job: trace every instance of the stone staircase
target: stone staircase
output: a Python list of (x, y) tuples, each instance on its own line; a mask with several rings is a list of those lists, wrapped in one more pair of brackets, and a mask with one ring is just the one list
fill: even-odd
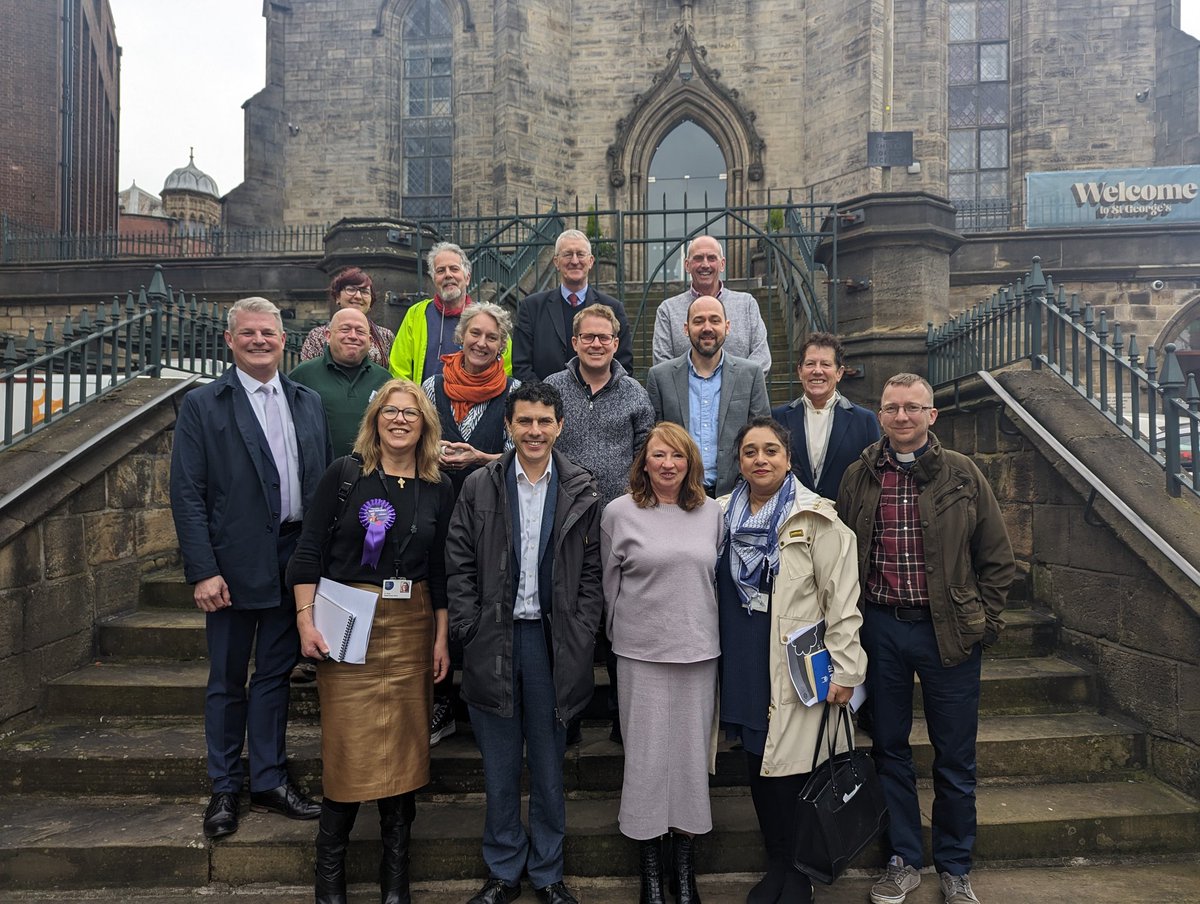
[[(97, 625), (97, 661), (47, 686), (41, 722), (0, 742), (0, 900), (9, 891), (61, 888), (303, 886), (310, 882), (314, 825), (245, 812), (237, 834), (212, 844), (202, 836), (201, 817), (208, 795), (201, 716), (206, 672), (203, 619), (191, 604), (190, 589), (175, 575), (162, 575), (144, 580), (138, 609)], [(978, 759), (980, 779), (977, 859), (981, 866), (1069, 863), (1078, 860), (1194, 856), (1200, 846), (1200, 804), (1147, 774), (1147, 737), (1136, 724), (1097, 713), (1092, 674), (1055, 655), (1056, 620), (1036, 608), (1012, 608), (1003, 640), (985, 661)], [(414, 879), (445, 881), (483, 876), (479, 848), (483, 819), (482, 768), (468, 725), (460, 713), (458, 733), (434, 749), (433, 783), (420, 795), (413, 845)], [(574, 876), (622, 876), (636, 873), (636, 846), (619, 835), (616, 818), (622, 768), (621, 748), (608, 740), (603, 717), (604, 669), (596, 669), (598, 688), (581, 746), (568, 750), (565, 776), (568, 794), (567, 873)], [(722, 748), (712, 786), (715, 831), (701, 840), (699, 861), (705, 873), (752, 873), (762, 867), (760, 845), (740, 752)], [(321, 792), (316, 688), (293, 687), (289, 745), (292, 777), (313, 793)], [(377, 833), (370, 809), (363, 810), (349, 857), (352, 881), (373, 882), (377, 863)], [(918, 719), (913, 742), (920, 773), (928, 775), (932, 751)], [(883, 855), (879, 849), (867, 852), (856, 865), (873, 870)], [(926, 782), (921, 800), (927, 814), (931, 795)]]

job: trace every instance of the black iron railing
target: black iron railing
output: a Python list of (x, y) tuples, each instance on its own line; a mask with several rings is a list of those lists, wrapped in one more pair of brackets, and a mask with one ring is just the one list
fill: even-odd
[[(9, 336), (3, 347), (3, 371), (0, 377), (3, 395), (1, 448), (8, 447), (76, 411), (81, 406), (137, 378), (179, 374), (219, 375), (229, 365), (229, 351), (223, 337), (228, 310), (166, 287), (161, 267), (156, 265), (149, 287), (128, 293), (123, 303), (115, 298), (111, 305), (97, 305), (93, 315), (85, 308), (75, 319), (68, 314), (59, 329), (49, 320), (40, 338), (31, 326), (23, 343)], [(287, 370), (297, 362), (301, 337), (293, 337), (285, 348), (283, 369)]]
[(1194, 373), (1185, 378), (1173, 344), (1166, 344), (1161, 355), (1152, 346), (1142, 356), (1135, 335), (1124, 336), (1120, 324), (1109, 325), (1106, 311), (1096, 313), (1091, 304), (1081, 305), (1077, 294), (1055, 289), (1052, 278), (1042, 272), (1040, 257), (1035, 257), (1027, 275), (939, 327), (929, 324), (927, 339), (929, 379), (935, 387), (951, 385), (980, 371), (993, 371), (1027, 359), (1034, 369), (1047, 369), (1071, 385), (1113, 423), (1164, 466), (1168, 493), (1177, 497), (1184, 486), (1200, 496), (1200, 472), (1193, 456), (1200, 443), (1200, 393)]

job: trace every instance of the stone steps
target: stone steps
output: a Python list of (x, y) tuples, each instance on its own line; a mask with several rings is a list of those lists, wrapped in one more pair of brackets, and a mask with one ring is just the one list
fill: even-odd
[[(102, 720), (64, 719), (45, 722), (0, 742), (0, 773), (5, 793), (193, 796), (204, 797), (208, 792), (203, 725), (199, 717), (106, 717)], [(1132, 723), (1090, 713), (1056, 713), (1044, 715), (990, 717), (981, 724), (977, 753), (983, 782), (1088, 781), (1132, 775), (1146, 764), (1142, 731)], [(568, 749), (563, 776), (569, 792), (616, 794), (621, 789), (623, 762), (621, 747), (608, 739), (607, 725), (587, 723), (582, 744)], [(483, 792), (482, 766), (469, 724), (460, 718), (457, 732), (433, 749), (433, 779), (424, 796)], [(297, 722), (289, 727), (290, 772), (295, 780), (316, 794), (320, 789), (320, 729), (313, 723)], [(711, 781), (714, 788), (745, 785), (744, 755), (722, 743), (718, 751), (717, 770)], [(914, 756), (919, 774), (929, 775), (933, 753), (922, 720), (916, 720), (913, 733)], [(870, 738), (859, 731), (857, 744), (869, 747)]]
[[(199, 718), (203, 708), (208, 666), (204, 660), (103, 660), (76, 670), (46, 685), (45, 712), (50, 717), (73, 715), (140, 716), (194, 714)], [(1092, 702), (1093, 680), (1088, 670), (1052, 657), (1018, 657), (985, 660), (982, 672), (981, 711), (995, 715), (1076, 711)], [(301, 685), (292, 687), (291, 711), (294, 718), (315, 718), (318, 709), (315, 685)], [(595, 668), (596, 693), (585, 717), (599, 719), (605, 717), (605, 697), (608, 679), (605, 669)], [(920, 706), (919, 685), (914, 694), (915, 705)]]
[[(25, 795), (0, 802), (0, 888), (15, 889), (112, 885), (306, 884), (311, 874), (314, 824), (286, 820), (270, 815), (245, 812), (238, 833), (213, 844), (201, 836), (202, 799), (180, 803), (149, 796), (96, 797)], [(1087, 784), (993, 787), (980, 789), (976, 857), (981, 863), (1036, 862), (1086, 856), (1171, 855), (1192, 851), (1200, 828), (1200, 805), (1153, 779)], [(412, 850), (414, 880), (482, 877), (479, 849), (484, 808), (481, 795), (439, 797), (419, 803)], [(616, 799), (575, 794), (567, 802), (566, 873), (577, 876), (627, 875), (636, 872), (636, 846), (618, 833)], [(699, 841), (698, 859), (707, 873), (748, 872), (761, 868), (761, 842), (751, 804), (746, 794), (714, 794), (714, 831)], [(357, 824), (348, 865), (352, 882), (373, 879), (378, 859), (376, 820), (368, 804)], [(855, 865), (867, 869), (880, 862), (881, 850), (867, 850)]]

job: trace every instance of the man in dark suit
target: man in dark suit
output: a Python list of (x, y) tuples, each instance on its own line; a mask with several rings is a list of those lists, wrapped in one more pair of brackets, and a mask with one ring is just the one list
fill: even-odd
[(512, 345), (512, 375), (523, 382), (539, 381), (564, 369), (574, 355), (571, 343), (574, 315), (585, 307), (595, 304), (607, 305), (614, 311), (620, 325), (619, 342), (615, 357), (628, 374), (633, 371), (632, 335), (624, 307), (619, 301), (588, 286), (588, 276), (594, 261), (588, 237), (580, 230), (570, 229), (561, 233), (555, 243), (554, 264), (560, 275), (560, 287), (529, 295), (520, 304)]
[(837, 337), (828, 332), (816, 332), (809, 335), (802, 349), (797, 369), (803, 392), (801, 397), (772, 411), (772, 416), (791, 431), (792, 470), (804, 486), (830, 500), (836, 500), (843, 473), (865, 448), (878, 440), (880, 435), (878, 420), (873, 413), (841, 396), (837, 389), (845, 370), (843, 346)]
[[(285, 337), (278, 307), (264, 298), (246, 298), (231, 307), (225, 337), (235, 364), (214, 382), (188, 393), (181, 406), (175, 428), (171, 475), (171, 502), (187, 580), (194, 585), (194, 602), (205, 614), (210, 667), (205, 708), (208, 772), (213, 792), (204, 817), (204, 833), (212, 839), (233, 833), (238, 825), (238, 795), (243, 784), (242, 747), (248, 746), (251, 808), (299, 819), (317, 819), (321, 808), (291, 785), (287, 775), (285, 741), (289, 699), (289, 676), (300, 655), (294, 602), (282, 579), (300, 532), (302, 515), (332, 457), (321, 396), (279, 374)], [(256, 659), (248, 691), (246, 681), (252, 649)]]
[(734, 442), (738, 431), (751, 417), (769, 414), (769, 405), (762, 368), (757, 363), (725, 353), (722, 347), (731, 328), (722, 302), (711, 296), (700, 296), (688, 308), (684, 327), (692, 347), (690, 352), (652, 367), (647, 377), (647, 389), (658, 420), (672, 421), (686, 428), (699, 447), (705, 471), (704, 480), (708, 494), (718, 496), (731, 492), (739, 472)]

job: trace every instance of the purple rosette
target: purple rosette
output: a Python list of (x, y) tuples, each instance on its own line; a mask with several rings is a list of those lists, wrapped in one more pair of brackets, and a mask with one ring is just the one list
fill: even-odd
[(360, 509), (359, 519), (366, 532), (364, 539), (361, 564), (377, 568), (387, 530), (396, 522), (396, 511), (386, 499), (374, 498), (366, 501)]

